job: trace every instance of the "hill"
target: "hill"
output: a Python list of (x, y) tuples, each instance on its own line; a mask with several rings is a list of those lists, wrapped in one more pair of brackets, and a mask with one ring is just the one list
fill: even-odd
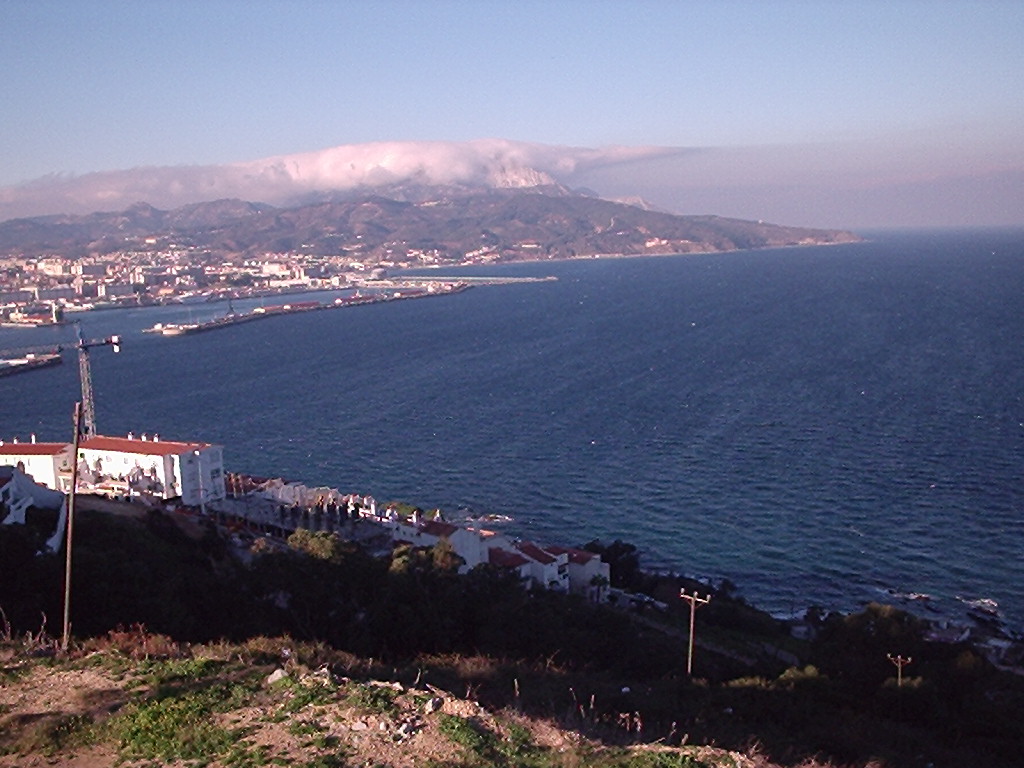
[[(35, 511), (26, 526), (0, 526), (0, 754), (0, 764), (113, 765), (116, 759), (159, 761), (202, 758), (206, 764), (244, 766), (265, 764), (427, 766), (694, 768), (700, 766), (864, 766), (891, 768), (931, 764), (967, 768), (1018, 763), (1024, 736), (1024, 679), (994, 667), (968, 645), (929, 642), (923, 620), (888, 606), (870, 605), (858, 614), (819, 616), (811, 642), (793, 640), (780, 623), (744, 603), (723, 583), (700, 611), (695, 677), (686, 675), (686, 615), (679, 589), (709, 588), (675, 577), (652, 577), (639, 570), (618, 575), (656, 599), (639, 608), (591, 604), (576, 596), (524, 588), (504, 572), (483, 567), (460, 577), (450, 549), (397, 547), (389, 556), (373, 557), (336, 534), (297, 532), (285, 542), (258, 537), (247, 545), (206, 518), (125, 507), (114, 514), (94, 512), (85, 496), (75, 529), (72, 614), (74, 637), (66, 652), (46, 633), (46, 617), (60, 616), (64, 555), (36, 555), (54, 517)], [(898, 686), (889, 653), (914, 659)], [(620, 543), (603, 549), (623, 562), (634, 560), (635, 550)], [(733, 752), (661, 748), (710, 744)]]
[(189, 248), (221, 256), (292, 252), (310, 256), (346, 257), (366, 263), (412, 260), (419, 254), (430, 254), (440, 260), (461, 263), (469, 253), (488, 253), (494, 261), (531, 260), (613, 254), (626, 255), (713, 252), (755, 248), (852, 242), (860, 239), (850, 232), (789, 227), (710, 216), (679, 216), (574, 193), (556, 185), (518, 189), (489, 189), (449, 186), (433, 187), (404, 185), (339, 198), (335, 195), (289, 209), (231, 199), (197, 203), (164, 212), (142, 202), (120, 212), (44, 216), (0, 222), (0, 254), (32, 256), (47, 254), (76, 256), (125, 250), (152, 251)]
[(370, 664), (286, 639), (257, 638), (244, 644), (185, 647), (138, 630), (112, 633), (57, 661), (29, 656), (9, 640), (0, 650), (4, 684), (0, 689), (0, 766), (74, 766), (78, 768), (153, 765), (202, 765), (211, 767), (281, 765), (314, 768), (350, 766), (495, 766), (606, 768), (710, 768), (717, 766), (770, 768), (770, 764), (712, 747), (630, 744), (620, 736), (606, 743), (596, 734), (598, 723), (587, 723), (591, 736), (562, 726), (552, 720), (531, 717), (511, 706), (495, 711), (421, 679), (408, 683), (375, 679), (384, 672)]

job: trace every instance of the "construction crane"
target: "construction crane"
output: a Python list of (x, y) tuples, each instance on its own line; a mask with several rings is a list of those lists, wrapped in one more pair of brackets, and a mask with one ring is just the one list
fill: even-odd
[(102, 346), (111, 346), (116, 354), (120, 349), (120, 336), (113, 335), (103, 339), (86, 341), (83, 336), (80, 323), (76, 323), (79, 370), (81, 389), (81, 437), (86, 438), (97, 435), (96, 429), (95, 408), (93, 392), (89, 353), (90, 348)]

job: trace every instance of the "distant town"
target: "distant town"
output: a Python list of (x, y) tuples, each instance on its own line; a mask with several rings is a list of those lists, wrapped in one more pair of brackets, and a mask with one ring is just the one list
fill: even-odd
[[(344, 257), (315, 257), (292, 253), (270, 253), (261, 258), (216, 259), (194, 247), (170, 247), (159, 250), (126, 250), (110, 254), (74, 259), (55, 256), (35, 258), (0, 257), (0, 320), (13, 325), (43, 325), (61, 321), (63, 313), (106, 308), (234, 299), (323, 290), (368, 287), (384, 288), (398, 283), (388, 280), (388, 269), (432, 265), (436, 262), (429, 253), (414, 253), (415, 261), (383, 262), (370, 266)], [(484, 254), (470, 254), (469, 263), (485, 263)]]
[(391, 199), (374, 194), (339, 202), (320, 202), (287, 209), (237, 200), (217, 200), (164, 212), (142, 202), (118, 212), (95, 213), (85, 216), (58, 215), (0, 221), (0, 320), (24, 324), (52, 322), (54, 313), (104, 307), (239, 298), (323, 289), (356, 288), (380, 281), (395, 270), (608, 256), (680, 254), (857, 242), (859, 238), (850, 232), (789, 227), (708, 216), (678, 216), (576, 194), (562, 188), (542, 190), (461, 190), (418, 188), (415, 202)]

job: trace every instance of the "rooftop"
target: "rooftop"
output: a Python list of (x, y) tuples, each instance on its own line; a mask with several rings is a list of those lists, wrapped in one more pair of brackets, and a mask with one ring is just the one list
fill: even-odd
[(510, 568), (517, 568), (523, 565), (528, 564), (529, 560), (520, 554), (506, 550), (496, 548), (488, 549), (488, 562), (499, 567)]
[(544, 564), (550, 564), (555, 562), (556, 558), (532, 542), (523, 541), (515, 544), (516, 548), (526, 556), (537, 562)]
[(449, 523), (433, 520), (422, 523), (419, 529), (426, 534), (441, 537), (448, 537), (459, 530), (458, 526)]
[(544, 547), (546, 551), (556, 555), (567, 554), (571, 563), (578, 564), (585, 564), (598, 557), (596, 553), (569, 547), (554, 545)]
[(36, 455), (55, 455), (61, 453), (70, 447), (70, 443), (8, 443), (0, 440), (0, 456), (13, 456), (17, 455), (21, 456)]
[(188, 442), (166, 441), (157, 438), (151, 439), (137, 439), (130, 437), (119, 437), (97, 436), (85, 440), (80, 443), (80, 449), (118, 452), (145, 455), (178, 455), (209, 448), (211, 444)]

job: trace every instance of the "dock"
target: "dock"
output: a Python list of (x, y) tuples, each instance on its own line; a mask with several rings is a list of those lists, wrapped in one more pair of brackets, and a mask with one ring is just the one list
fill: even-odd
[(23, 357), (9, 358), (0, 358), (0, 377), (7, 376), (36, 369), (48, 367), (62, 363), (62, 358), (59, 352), (42, 354), (28, 354)]
[(281, 315), (365, 305), (427, 297), (451, 295), (467, 290), (471, 285), (463, 281), (453, 281), (449, 279), (438, 281), (424, 279), (416, 281), (429, 283), (426, 287), (410, 282), (399, 285), (391, 284), (387, 290), (369, 294), (356, 293), (352, 296), (340, 297), (331, 302), (310, 301), (289, 303), (270, 307), (260, 307), (244, 313), (231, 313), (208, 321), (191, 323), (158, 323), (143, 332), (167, 336), (185, 335), (234, 326), (259, 319)]

